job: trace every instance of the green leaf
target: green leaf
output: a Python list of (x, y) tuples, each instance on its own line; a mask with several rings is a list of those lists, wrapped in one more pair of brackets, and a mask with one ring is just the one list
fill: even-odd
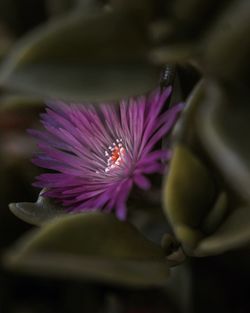
[(201, 226), (202, 230), (205, 234), (210, 234), (214, 232), (220, 225), (222, 223), (228, 212), (228, 197), (226, 193), (222, 192), (218, 197), (213, 207), (208, 213)]
[(107, 283), (139, 287), (153, 287), (165, 285), (169, 272), (168, 266), (164, 258), (164, 253), (161, 248), (148, 240), (130, 224), (126, 222), (121, 222), (112, 215), (97, 213), (82, 213), (69, 215), (53, 220), (38, 231), (30, 233), (17, 244), (5, 257), (5, 264), (10, 269), (28, 272), (38, 275), (45, 275), (102, 281)]
[(199, 130), (199, 135), (207, 152), (210, 156), (231, 188), (239, 194), (245, 200), (250, 204), (250, 193), (249, 189), (250, 181), (250, 152), (249, 139), (247, 135), (250, 131), (249, 121), (250, 117), (250, 109), (248, 101), (249, 96), (248, 91), (242, 90), (238, 90), (234, 87), (223, 89), (219, 86), (214, 84), (210, 84), (207, 97), (203, 102), (197, 119)]
[(22, 39), (2, 67), (0, 78), (3, 84), (11, 88), (15, 88), (49, 97), (65, 99), (71, 101), (90, 101), (113, 100), (145, 93), (156, 86), (159, 80), (159, 70), (156, 66), (150, 65), (147, 59), (147, 54), (149, 43), (146, 37), (146, 29), (139, 20), (131, 18), (128, 23), (128, 16), (122, 13), (104, 12), (93, 14), (87, 17), (84, 13), (74, 12), (68, 16), (49, 23)]
[(195, 254), (199, 256), (204, 256), (209, 255), (220, 254), (226, 251), (244, 246), (250, 243), (250, 208), (248, 207), (236, 208), (227, 218), (226, 218), (218, 229), (211, 235), (201, 240), (195, 250)]
[(39, 226), (47, 222), (53, 218), (60, 216), (66, 213), (64, 209), (52, 200), (43, 196), (44, 190), (42, 190), (39, 195), (38, 200), (34, 203), (29, 202), (13, 203), (9, 204), (9, 207), (12, 213), (22, 220), (28, 223)]
[(163, 197), (165, 212), (174, 227), (187, 225), (193, 227), (198, 227), (213, 203), (215, 195), (215, 187), (213, 179), (205, 165), (186, 147), (183, 145), (177, 145), (174, 150), (167, 178), (166, 179), (163, 192)]
[[(250, 25), (249, 20), (250, 2), (247, 0), (242, 0), (240, 1), (234, 1), (229, 5), (227, 9), (223, 11), (219, 18), (215, 22), (208, 34), (204, 48), (206, 52), (203, 66), (209, 75), (216, 75), (216, 77), (233, 81), (239, 79), (239, 77), (243, 77), (247, 71), (249, 76), (249, 67), (245, 64), (249, 64), (250, 43), (249, 39)], [(243, 80), (241, 80), (241, 84), (243, 84)]]
[(203, 234), (200, 230), (193, 227), (191, 227), (188, 225), (182, 224), (180, 224), (175, 227), (175, 232), (177, 237), (181, 242), (186, 254), (193, 256), (194, 255), (194, 251), (196, 247), (204, 235)]
[(183, 144), (188, 146), (195, 151), (199, 149), (199, 145), (200, 145), (197, 134), (199, 131), (196, 124), (197, 116), (197, 112), (205, 96), (205, 84), (203, 80), (200, 80), (195, 86), (189, 96), (186, 102), (186, 106), (179, 120), (177, 125), (174, 130), (174, 138), (177, 143)]

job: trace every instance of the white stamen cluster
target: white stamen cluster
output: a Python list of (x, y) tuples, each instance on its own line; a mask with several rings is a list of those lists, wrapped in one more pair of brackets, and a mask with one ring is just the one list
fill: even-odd
[(107, 159), (107, 167), (105, 168), (105, 172), (107, 173), (111, 170), (119, 166), (121, 163), (124, 157), (125, 153), (125, 149), (122, 144), (122, 139), (116, 139), (116, 142), (113, 142), (112, 146), (110, 146), (109, 145), (108, 150), (105, 151), (105, 155)]

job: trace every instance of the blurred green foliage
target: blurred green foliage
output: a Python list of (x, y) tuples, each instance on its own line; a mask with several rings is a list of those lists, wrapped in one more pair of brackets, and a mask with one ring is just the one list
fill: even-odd
[[(213, 1), (209, 0), (144, 1), (120, 0), (45, 0), (33, 1), (3, 0), (0, 4), (0, 74), (1, 202), (0, 224), (1, 228), (1, 247), (6, 248), (29, 227), (16, 220), (7, 209), (7, 203), (12, 202), (11, 209), (20, 218), (37, 225), (44, 224), (41, 229), (22, 238), (18, 250), (15, 245), (5, 253), (4, 283), (0, 287), (7, 294), (16, 295), (20, 283), (29, 284), (28, 292), (34, 284), (40, 288), (61, 285), (55, 279), (72, 276), (72, 280), (81, 278), (82, 283), (68, 282), (64, 286), (73, 286), (71, 294), (63, 289), (58, 297), (65, 305), (58, 303), (49, 312), (77, 312), (81, 310), (91, 312), (137, 312), (143, 303), (141, 291), (137, 293), (138, 307), (129, 293), (128, 284), (146, 287), (161, 286), (167, 281), (169, 267), (183, 263), (187, 256), (199, 257), (225, 253), (225, 256), (194, 261), (194, 291), (206, 302), (198, 287), (214, 289), (214, 304), (201, 306), (194, 300), (196, 312), (209, 312), (218, 305), (217, 311), (248, 312), (250, 305), (244, 297), (245, 292), (233, 293), (228, 286), (228, 278), (224, 278), (225, 284), (216, 282), (217, 271), (234, 278), (238, 287), (240, 276), (236, 269), (242, 265), (245, 275), (249, 275), (249, 267), (243, 260), (249, 260), (250, 224), (250, 192), (249, 97), (250, 72), (249, 59), (250, 47), (249, 32), (250, 2), (246, 0)], [(173, 76), (174, 100), (186, 102), (186, 107), (174, 131), (172, 138), (173, 154), (168, 173), (165, 177), (161, 197), (158, 192), (140, 196), (135, 190), (129, 203), (132, 209), (127, 223), (122, 224), (112, 216), (91, 215), (51, 219), (61, 213), (59, 208), (41, 197), (34, 203), (24, 201), (35, 201), (35, 193), (30, 184), (38, 170), (28, 162), (35, 148), (34, 143), (24, 133), (26, 128), (35, 126), (44, 98), (51, 97), (81, 102), (115, 100), (148, 92), (160, 83), (160, 74), (167, 64), (177, 70)], [(170, 275), (168, 287), (152, 291), (148, 305), (143, 312), (151, 312), (149, 308), (156, 308), (160, 313), (167, 308), (172, 312), (187, 312), (191, 295), (187, 293), (190, 283), (182, 264), (170, 272), (178, 272), (186, 289), (176, 288), (179, 281)], [(28, 298), (17, 307), (6, 305), (7, 301), (0, 301), (4, 312), (47, 312), (46, 302), (43, 307)], [(126, 291), (121, 295), (120, 287), (111, 291), (106, 289), (110, 283), (121, 286), (126, 281)], [(16, 276), (15, 271), (28, 272), (32, 271), (35, 278)], [(230, 299), (231, 307), (225, 300), (229, 295), (222, 292), (223, 288), (235, 296), (235, 303)], [(38, 278), (43, 273), (50, 273), (51, 277), (44, 283)], [(65, 293), (74, 304), (71, 311), (66, 302)], [(214, 275), (215, 284), (211, 283), (211, 275), (204, 275), (205, 270)], [(167, 221), (162, 217), (160, 197), (163, 201), (163, 208)], [(87, 267), (86, 255), (95, 257)], [(103, 256), (110, 258), (109, 262), (100, 263)], [(172, 230), (174, 235), (165, 235), (160, 246), (161, 237)], [(202, 274), (208, 281), (207, 286), (201, 278)], [(139, 231), (132, 229), (130, 223), (136, 225)], [(234, 254), (226, 252), (232, 249), (238, 249)], [(119, 251), (120, 265), (115, 260)], [(61, 262), (69, 267), (55, 266)], [(189, 295), (188, 300), (183, 298), (184, 293)], [(85, 299), (80, 301), (81, 296), (86, 293)], [(93, 278), (96, 283), (87, 284)], [(131, 306), (123, 304), (128, 300)], [(38, 258), (34, 251), (41, 253)], [(65, 261), (71, 255), (70, 262)]]

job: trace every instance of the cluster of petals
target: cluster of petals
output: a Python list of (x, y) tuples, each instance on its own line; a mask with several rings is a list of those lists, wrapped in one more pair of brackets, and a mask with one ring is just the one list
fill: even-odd
[(164, 171), (165, 162), (169, 157), (170, 153), (168, 149), (155, 149), (156, 143), (171, 130), (177, 119), (184, 105), (178, 104), (164, 111), (164, 106), (171, 93), (171, 86), (162, 91), (158, 89), (146, 96), (123, 100), (118, 104), (103, 104), (96, 106), (89, 104), (70, 104), (59, 101), (48, 103), (45, 113), (41, 114), (41, 120), (44, 130), (28, 130), (31, 134), (38, 139), (38, 152), (34, 157), (33, 161), (37, 166), (51, 170), (36, 178), (34, 186), (47, 189), (45, 196), (53, 198), (64, 206), (67, 210), (75, 212), (95, 210), (101, 210), (108, 213), (114, 210), (119, 219), (125, 219), (127, 212), (126, 202), (133, 185), (145, 190), (149, 189), (151, 185), (147, 175)]

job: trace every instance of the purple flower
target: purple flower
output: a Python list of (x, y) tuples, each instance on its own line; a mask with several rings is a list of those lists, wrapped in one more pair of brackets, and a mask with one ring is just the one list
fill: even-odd
[(34, 186), (47, 189), (44, 195), (52, 198), (58, 201), (70, 211), (74, 212), (101, 209), (107, 213), (114, 209), (116, 214), (120, 219), (124, 219), (127, 213), (126, 202), (133, 184), (144, 190), (150, 188), (150, 180), (144, 175), (164, 171), (164, 160), (168, 160), (170, 154), (169, 150), (154, 150), (155, 144), (167, 133), (171, 130), (183, 106), (179, 104), (166, 111), (162, 111), (165, 102), (171, 92), (171, 86), (162, 92), (158, 89), (147, 97), (134, 98), (121, 101), (119, 105), (109, 104), (103, 104), (97, 107), (92, 105), (67, 104), (58, 101), (48, 104), (47, 112), (41, 115), (41, 120), (45, 131), (29, 130), (29, 132), (38, 139), (39, 152), (32, 161), (37, 165), (54, 171), (37, 176)]

